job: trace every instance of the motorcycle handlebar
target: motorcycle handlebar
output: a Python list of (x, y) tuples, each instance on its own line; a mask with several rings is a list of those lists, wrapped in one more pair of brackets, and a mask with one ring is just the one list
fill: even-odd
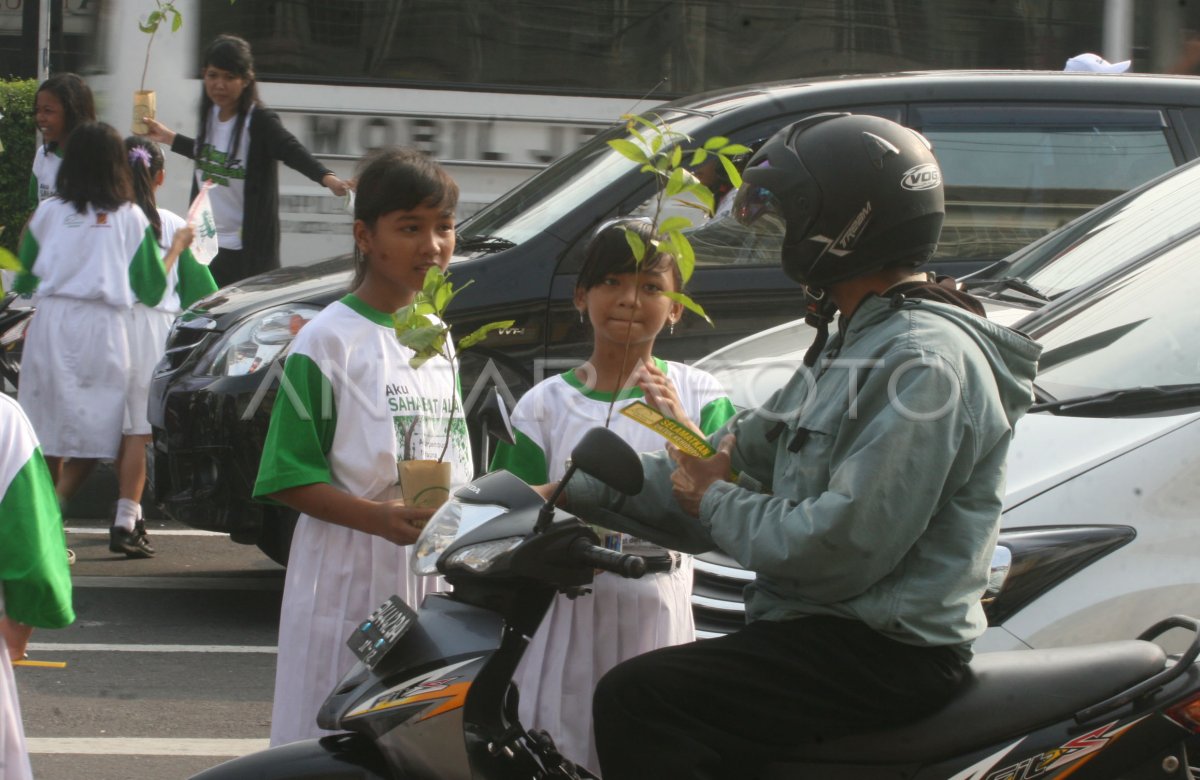
[(641, 578), (646, 570), (645, 560), (640, 556), (620, 553), (592, 544), (585, 538), (579, 538), (571, 543), (569, 550), (573, 561), (594, 568), (614, 573), (626, 578)]

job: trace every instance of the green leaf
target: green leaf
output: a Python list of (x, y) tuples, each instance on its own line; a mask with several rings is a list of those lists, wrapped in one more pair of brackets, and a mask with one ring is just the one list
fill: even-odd
[(630, 141), (622, 139), (615, 139), (607, 142), (609, 146), (626, 158), (639, 163), (648, 163), (649, 159), (643, 149)]
[(397, 333), (397, 339), (403, 345), (419, 353), (434, 348), (445, 330), (443, 326), (433, 324), (428, 322), (425, 327), (408, 329)]
[(729, 143), (729, 139), (722, 136), (716, 136), (706, 140), (703, 145), (704, 150), (714, 151), (725, 146)]
[(681, 145), (676, 145), (673, 149), (671, 156), (671, 161), (672, 167), (678, 167), (682, 161), (683, 149)]
[(139, 30), (143, 32), (151, 35), (155, 33), (157, 28), (157, 25), (150, 26), (152, 25), (143, 24), (139, 22), (138, 25)]
[(489, 323), (477, 329), (463, 338), (459, 343), (458, 347), (460, 351), (464, 350), (485, 339), (489, 333), (495, 331), (511, 327), (515, 324), (515, 320), (506, 320)]
[(752, 151), (749, 147), (739, 144), (730, 144), (718, 150), (718, 154), (725, 156), (733, 156), (748, 153)]
[(644, 258), (646, 251), (645, 244), (639, 234), (630, 229), (624, 228), (624, 235), (627, 243), (630, 248), (635, 259), (635, 263), (640, 264)]
[(628, 122), (640, 124), (658, 133), (663, 132), (658, 122), (661, 122), (661, 117), (655, 114), (655, 121), (648, 120), (639, 115), (626, 115)]
[(686, 185), (686, 181), (684, 177), (684, 170), (680, 168), (675, 168), (670, 174), (663, 193), (668, 197), (676, 195), (683, 191)]
[(709, 153), (702, 149), (696, 149), (689, 164), (690, 166), (694, 167), (704, 162)]
[(22, 271), (23, 267), (17, 257), (10, 251), (4, 247), (0, 247), (0, 269), (12, 271)]
[(627, 125), (627, 131), (636, 138), (637, 138), (643, 147), (648, 147), (649, 143), (643, 134), (636, 128), (631, 125)]
[(672, 216), (663, 221), (658, 227), (659, 234), (664, 235), (693, 226), (692, 220), (682, 216)]
[(695, 196), (699, 202), (703, 204), (707, 209), (710, 214), (714, 210), (714, 197), (712, 192), (707, 187), (697, 182), (686, 187), (686, 190)]
[(714, 324), (703, 308), (684, 293), (669, 291), (663, 291), (661, 294), (671, 300), (681, 304), (686, 309), (698, 315), (711, 325)]
[(667, 171), (671, 166), (669, 154), (657, 154), (653, 160), (652, 163), (656, 171), (663, 172)]
[(718, 157), (733, 187), (736, 188), (740, 187), (742, 183), (742, 178), (740, 173), (737, 168), (728, 157), (722, 156)]
[(671, 242), (675, 250), (673, 253), (683, 281), (685, 285), (689, 282), (694, 272), (695, 262), (695, 253), (689, 239), (681, 232), (676, 230), (671, 232), (670, 236)]
[(664, 136), (660, 134), (657, 134), (651, 138), (650, 149), (653, 154), (657, 154), (660, 150), (664, 141)]
[(183, 22), (182, 16), (180, 12), (172, 7), (171, 10), (173, 14), (172, 28), (172, 32), (175, 32), (179, 30)]

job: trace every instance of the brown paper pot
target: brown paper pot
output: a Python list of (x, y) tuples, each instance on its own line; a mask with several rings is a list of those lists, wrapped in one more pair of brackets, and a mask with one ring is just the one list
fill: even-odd
[(448, 499), (451, 474), (451, 463), (447, 461), (440, 462), (431, 460), (405, 460), (398, 463), (399, 478), (405, 504), (416, 507), (438, 508)]
[(152, 91), (135, 91), (134, 96), (132, 131), (140, 135), (148, 132), (148, 127), (143, 120), (147, 118), (156, 118), (156, 93)]

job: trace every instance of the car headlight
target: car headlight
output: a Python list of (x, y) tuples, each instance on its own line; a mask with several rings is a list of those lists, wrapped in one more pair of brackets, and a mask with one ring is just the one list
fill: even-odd
[(262, 311), (243, 321), (224, 336), (213, 349), (211, 359), (203, 367), (202, 372), (211, 376), (238, 376), (250, 374), (265, 369), (293, 339), (298, 332), (322, 310), (318, 307), (302, 304), (287, 304)]
[(507, 508), (497, 505), (463, 503), (452, 497), (438, 509), (423, 530), (413, 548), (413, 570), (418, 575), (429, 576), (438, 574), (436, 564), (439, 557), (453, 542), (486, 522), (507, 512)]
[(469, 546), (457, 551), (447, 559), (447, 568), (465, 568), (478, 573), (484, 572), (488, 569), (503, 555), (513, 549), (524, 541), (524, 537), (518, 536), (495, 540)]

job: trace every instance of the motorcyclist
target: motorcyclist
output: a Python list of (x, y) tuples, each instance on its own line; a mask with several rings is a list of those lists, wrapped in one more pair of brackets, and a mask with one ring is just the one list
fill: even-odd
[[(986, 320), (974, 299), (915, 270), (935, 249), (945, 212), (940, 172), (927, 141), (917, 133), (883, 118), (824, 113), (795, 123), (772, 137), (748, 163), (733, 211), (745, 223), (772, 218), (785, 224), (782, 268), (805, 288), (818, 337), (793, 379), (761, 407), (737, 417), (710, 438), (718, 453), (704, 460), (673, 451), (641, 455), (647, 483), (641, 494), (625, 499), (593, 478), (577, 477), (567, 489), (566, 507), (596, 523), (692, 553), (718, 548), (757, 575), (746, 591), (747, 627), (726, 636), (652, 652), (623, 663), (601, 679), (594, 696), (595, 731), (604, 778), (743, 777), (797, 743), (883, 728), (935, 711), (954, 695), (986, 620), (980, 603), (999, 526), (1005, 459), (1014, 426), (1030, 404), (1039, 344)], [(826, 342), (834, 312), (839, 314), (836, 334)]]

